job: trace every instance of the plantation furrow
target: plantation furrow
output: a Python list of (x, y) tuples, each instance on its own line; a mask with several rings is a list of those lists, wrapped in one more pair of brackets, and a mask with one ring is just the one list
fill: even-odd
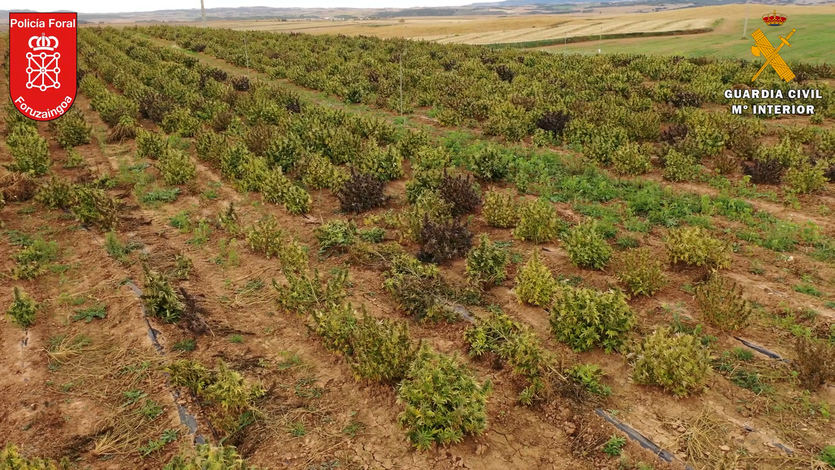
[[(164, 218), (172, 215), (176, 215), (178, 208), (176, 203), (171, 209), (165, 211), (165, 215), (162, 216), (162, 220), (166, 220)], [(159, 220), (160, 218), (158, 214), (154, 216), (153, 211), (141, 214), (143, 215), (140, 218), (148, 216), (151, 220)], [(247, 266), (248, 269), (252, 269), (252, 267), (257, 263), (254, 261), (241, 262), (241, 264)], [(118, 164), (113, 158), (109, 158), (108, 162), (114, 169), (118, 169)], [(197, 273), (204, 273), (208, 271), (208, 270), (201, 268), (203, 267), (197, 268), (199, 265), (197, 261), (195, 261), (195, 266)], [(223, 193), (226, 189), (223, 185), (217, 188), (219, 192)], [(428, 338), (430, 338), (431, 333), (428, 329), (427, 332), (422, 335)], [(216, 212), (220, 212), (222, 208), (220, 206), (218, 202)], [(162, 228), (158, 228), (152, 231), (159, 233)], [(380, 415), (385, 414), (379, 411), (374, 414)], [(236, 323), (229, 326), (237, 326), (237, 321)], [(273, 276), (280, 278), (280, 274)], [(290, 222), (290, 220), (288, 219), (283, 222)], [(84, 100), (82, 98), (82, 105), (84, 104)], [(392, 418), (391, 423), (395, 422)], [(299, 223), (296, 217), (296, 223)], [(306, 223), (303, 227), (307, 227)], [(275, 266), (272, 270), (275, 271)], [(205, 214), (205, 207), (203, 210)], [(209, 212), (215, 212), (214, 210)], [(265, 273), (269, 275), (269, 272)], [(210, 175), (206, 175), (207, 177)], [(199, 179), (203, 179), (202, 177)]]
[[(813, 256), (823, 259), (831, 259), (833, 229), (827, 218), (808, 215), (759, 200), (746, 194), (751, 192), (748, 188), (744, 191), (731, 188), (739, 194), (738, 198), (729, 198), (727, 189), (721, 190), (706, 186), (684, 183), (675, 186), (677, 192), (683, 192), (687, 195), (700, 194), (708, 194), (717, 204), (720, 213), (727, 210), (720, 207), (741, 206), (742, 212), (736, 213), (733, 208), (724, 215), (737, 220), (740, 216), (748, 218), (747, 225), (757, 227), (756, 220), (745, 214), (745, 210), (753, 210), (754, 214), (759, 212), (767, 220), (771, 213), (779, 214), (776, 225), (772, 222), (762, 228), (766, 235), (757, 235), (755, 230), (730, 223), (732, 233), (738, 233), (737, 237), (781, 251), (786, 250), (785, 245), (791, 251), (796, 242), (790, 240), (796, 237), (800, 230), (806, 230), (802, 224), (812, 222), (811, 231), (820, 230), (823, 236), (822, 240), (812, 244), (819, 246)], [(760, 280), (746, 277), (738, 280), (748, 283), (761, 284)], [(803, 263), (815, 262), (804, 255), (801, 259)], [(835, 310), (824, 309), (823, 315), (832, 315)], [(577, 217), (571, 206), (566, 206), (567, 212)], [(769, 289), (780, 289), (779, 283), (769, 286)], [(194, 53), (204, 59), (206, 53)], [(246, 69), (238, 68), (238, 72), (246, 72)], [(343, 105), (357, 109), (357, 105)], [(828, 272), (831, 268), (824, 268), (824, 272)], [(604, 223), (611, 223), (607, 218)], [(711, 209), (708, 214), (717, 210)], [(593, 213), (586, 214), (594, 216)], [(826, 279), (827, 275), (821, 277)]]
[[(175, 403), (180, 423), (188, 429), (189, 434), (194, 436), (192, 442), (194, 444), (205, 444), (206, 440), (202, 435), (198, 433), (198, 424), (194, 414), (190, 412), (186, 406), (179, 402), (180, 398), (178, 391), (172, 389), (170, 392)], [(165, 356), (165, 351), (158, 339), (158, 332), (151, 324), (143, 304), (142, 309), (142, 314), (147, 330), (148, 337), (156, 351), (161, 355)], [(143, 292), (133, 281), (128, 281), (126, 284), (136, 296), (138, 300), (142, 300)]]
[[(813, 224), (814, 230), (820, 230), (825, 237), (818, 244), (824, 251), (823, 259), (832, 259), (835, 242), (835, 228), (827, 217), (805, 213), (762, 200), (757, 188), (743, 182), (736, 183), (720, 177), (710, 184), (690, 182), (665, 184), (660, 176), (651, 178), (634, 178), (634, 182), (628, 182), (622, 198), (628, 198), (633, 191), (629, 186), (640, 188), (639, 180), (657, 181), (659, 185), (671, 187), (675, 194), (684, 198), (698, 199), (703, 195), (708, 195), (723, 216), (736, 220), (740, 217), (748, 217), (746, 223), (756, 231), (761, 230), (765, 232), (783, 230), (778, 224), (794, 228), (789, 230), (798, 233), (803, 224)], [(273, 79), (272, 81), (292, 88), (318, 103), (390, 120), (396, 123), (405, 121), (388, 111), (370, 106), (336, 102), (330, 97), (298, 85), (288, 84), (286, 79)], [(427, 130), (438, 139), (439, 144), (460, 146), (460, 136), (467, 136), (464, 141), (487, 138), (478, 131), (458, 130), (449, 132), (436, 122), (429, 124), (425, 122), (413, 123), (416, 129)], [(553, 189), (541, 187), (536, 193), (554, 198), (582, 201), (590, 196), (593, 203), (608, 201), (611, 197), (606, 195), (602, 201), (595, 201), (595, 195), (578, 195), (568, 191), (563, 194), (551, 195)], [(261, 72), (221, 61), (225, 70), (269, 79), (267, 75)], [(752, 229), (744, 229), (745, 235), (736, 235), (739, 239), (760, 244), (770, 243), (762, 236), (750, 235)], [(560, 147), (559, 151), (567, 161), (582, 159), (582, 154), (574, 151), (571, 147)], [(778, 227), (772, 221), (760, 227), (756, 219), (752, 220), (746, 211), (762, 215), (764, 220), (777, 220)], [(531, 152), (530, 146), (507, 146), (507, 152), (527, 154)], [(190, 52), (195, 56), (214, 65), (221, 60), (209, 56), (204, 52)], [(736, 213), (734, 209), (727, 209), (729, 203), (738, 205), (744, 213)], [(827, 211), (835, 210), (835, 205), (831, 203), (821, 206)], [(617, 185), (621, 183), (607, 172), (603, 173)], [(533, 188), (519, 186), (522, 192), (531, 192)], [(569, 207), (568, 211), (576, 217), (584, 214), (578, 214)], [(717, 209), (711, 209), (708, 214), (715, 213)], [(567, 177), (559, 174), (557, 180)], [(170, 39), (162, 44), (171, 44)], [(422, 117), (419, 112), (412, 115)], [(793, 239), (797, 235), (787, 234)], [(833, 199), (827, 196), (824, 201)]]
[[(107, 259), (97, 239), (78, 229), (66, 212), (41, 213), (38, 217), (14, 217), (8, 209), (0, 221), (3, 232), (1, 276), (4, 280), (0, 295), (5, 299), (13, 287), (34, 306), (31, 317), (9, 317), (16, 323), (27, 322), (29, 335), (26, 367), (5, 364), (4, 368), (19, 373), (4, 375), (10, 379), (0, 385), (3, 422), (22, 437), (31, 436), (40, 444), (27, 446), (26, 453), (34, 451), (46, 456), (74, 459), (81, 455), (91, 455), (98, 459), (116, 458), (135, 468), (160, 466), (167, 456), (154, 446), (161, 434), (177, 435), (175, 404), (162, 386), (148, 345), (141, 326), (137, 303), (117, 284), (126, 274)], [(3, 193), (14, 190), (20, 197), (7, 200), (18, 203), (20, 213), (39, 207), (28, 202), (38, 185), (24, 176), (32, 187), (24, 193), (2, 184)], [(62, 177), (78, 177), (78, 171), (56, 166), (55, 172)], [(48, 153), (65, 158), (69, 155), (51, 142)], [(53, 137), (51, 130), (42, 124), (38, 133)], [(14, 123), (7, 119), (5, 130), (10, 131)], [(13, 162), (0, 155), (3, 165)], [(0, 181), (10, 174), (0, 172)], [(20, 257), (28, 249), (30, 258)], [(17, 328), (7, 328), (6, 333), (13, 333)]]
[[(20, 287), (38, 303), (28, 347), (26, 369), (7, 363), (8, 371), (21, 370), (23, 383), (6, 382), (2, 385), (4, 422), (36, 437), (43, 447), (28, 447), (32, 451), (54, 457), (82, 455), (89, 452), (100, 458), (119, 456), (134, 465), (155, 465), (165, 460), (166, 454), (151, 454), (140, 460), (139, 450), (167, 429), (177, 429), (174, 410), (175, 406), (155, 370), (142, 368), (143, 361), (154, 361), (144, 330), (137, 301), (117, 285), (126, 274), (108, 261), (101, 246), (90, 246), (91, 236), (66, 223), (66, 218), (58, 213), (40, 220), (51, 220), (51, 228), (39, 227), (37, 223), (20, 224), (9, 221), (5, 224), (6, 235), (17, 233), (59, 241), (60, 257), (54, 266), (65, 266), (65, 274), (46, 274), (33, 281), (12, 281), (4, 285), (2, 294), (5, 298), (12, 286)], [(124, 393), (135, 393), (138, 389), (144, 398), (134, 405), (125, 403)], [(78, 312), (101, 312), (94, 323), (85, 323)], [(80, 271), (85, 263), (97, 263), (94, 271), (85, 266), (83, 275)], [(14, 267), (3, 262), (4, 277)], [(6, 253), (15, 252), (4, 244), (2, 250)], [(63, 279), (60, 283), (51, 282), (56, 275)], [(122, 368), (137, 368), (127, 374)]]

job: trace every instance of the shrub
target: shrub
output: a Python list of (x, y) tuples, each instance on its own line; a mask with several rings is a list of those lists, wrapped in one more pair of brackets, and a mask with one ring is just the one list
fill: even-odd
[(530, 329), (515, 321), (501, 311), (495, 310), (487, 319), (479, 320), (474, 327), (470, 328), (465, 334), (470, 349), (469, 354), (474, 357), (481, 357), (488, 353), (494, 354), (512, 367), (514, 373), (520, 375), (525, 379), (527, 384), (520, 394), (519, 399), (522, 404), (529, 405), (534, 401), (544, 398), (546, 385), (547, 375), (551, 367), (552, 360), (541, 346), (537, 336)]
[(825, 384), (835, 379), (835, 347), (832, 343), (804, 336), (799, 336), (796, 340), (795, 347), (795, 351), (797, 358), (794, 364), (797, 369), (800, 382), (804, 387), (810, 390), (816, 390)]
[(491, 226), (499, 228), (511, 228), (516, 226), (518, 219), (518, 205), (513, 195), (509, 193), (498, 191), (489, 191), (485, 194), (485, 198), (482, 211), (487, 223)]
[(335, 190), (341, 187), (349, 178), (344, 169), (335, 165), (327, 158), (320, 154), (311, 154), (306, 156), (300, 164), (301, 168), (300, 174), (302, 184), (311, 189), (319, 189), (326, 188)]
[(384, 240), (385, 236), (385, 230), (380, 227), (374, 227), (368, 229), (360, 230), (358, 233), (360, 239), (366, 242), (371, 243), (380, 243)]
[(543, 113), (536, 121), (536, 127), (550, 133), (555, 136), (561, 136), (572, 117), (566, 112), (561, 110), (549, 111)]
[(353, 168), (359, 172), (371, 174), (376, 178), (383, 181), (389, 181), (401, 178), (403, 174), (402, 162), (403, 158), (397, 147), (391, 145), (385, 148), (373, 147), (364, 151), (352, 161)]
[(47, 172), (51, 163), (47, 141), (39, 135), (36, 129), (28, 126), (19, 126), (5, 139), (14, 162), (8, 167), (13, 171), (25, 173), (30, 173), (36, 176), (41, 176)]
[(356, 226), (353, 222), (340, 220), (331, 220), (319, 227), (315, 231), (315, 235), (320, 245), (320, 254), (325, 254), (342, 253), (351, 245), (355, 242), (357, 235), (357, 230)]
[(835, 467), (835, 445), (826, 445), (821, 451), (819, 455), (818, 453), (818, 458), (823, 462), (827, 464), (831, 467)]
[(34, 457), (29, 458), (22, 455), (14, 444), (8, 443), (0, 451), (0, 468), (7, 470), (67, 470), (71, 468), (70, 461), (66, 458), (57, 463), (51, 459)]
[(166, 369), (173, 385), (186, 387), (205, 403), (209, 404), (213, 408), (210, 413), (217, 421), (218, 427), (228, 432), (232, 432), (237, 429), (240, 415), (255, 408), (255, 400), (265, 395), (266, 391), (260, 384), (249, 384), (240, 373), (231, 369), (222, 361), (218, 361), (216, 368), (208, 369), (199, 362), (188, 360), (177, 360), (169, 365)]
[(370, 380), (387, 383), (396, 383), (405, 376), (410, 364), (414, 358), (416, 351), (408, 332), (408, 327), (404, 324), (385, 319), (375, 319), (364, 312), (358, 320), (350, 304), (334, 304), (323, 310), (314, 312), (313, 317), (316, 324), (316, 331), (324, 340), (328, 348), (343, 353), (358, 379)]
[(437, 222), (430, 219), (428, 215), (424, 219), (424, 223), (418, 240), (421, 246), (418, 258), (425, 261), (438, 263), (465, 255), (472, 245), (472, 239), (473, 235), (464, 223), (457, 219)]
[(576, 351), (586, 351), (596, 346), (602, 346), (608, 353), (620, 347), (635, 322), (633, 313), (626, 301), (625, 295), (619, 291), (602, 292), (592, 289), (567, 287), (559, 291), (555, 297), (550, 309), (550, 321), (554, 334), (558, 340), (567, 344)]
[(77, 109), (72, 109), (56, 120), (49, 123), (54, 131), (56, 140), (62, 148), (69, 148), (89, 143), (90, 141), (92, 128), (86, 123), (83, 113)]
[(118, 219), (118, 212), (119, 204), (107, 194), (104, 190), (86, 185), (82, 185), (74, 187), (74, 203), (70, 209), (76, 218), (84, 225), (95, 225), (105, 230), (110, 230), (114, 228)]
[(701, 390), (710, 370), (709, 354), (697, 337), (687, 334), (673, 334), (668, 328), (664, 327), (658, 329), (651, 335), (644, 340), (637, 350), (637, 359), (633, 373), (633, 378), (637, 383), (649, 385), (658, 385), (677, 396), (681, 397)]
[(729, 248), (727, 244), (723, 241), (712, 237), (706, 229), (699, 227), (682, 227), (670, 229), (665, 242), (670, 260), (672, 264), (680, 263), (688, 265), (720, 269), (729, 267), (731, 263)]
[(408, 255), (399, 255), (392, 260), (390, 269), (386, 274), (386, 278), (383, 285), (402, 309), (419, 320), (437, 321), (443, 319), (451, 319), (441, 307), (444, 297), (445, 286), (442, 280), (437, 266), (430, 264), (424, 264), (415, 258)]
[(248, 129), (243, 139), (248, 149), (257, 156), (264, 156), (270, 143), (276, 138), (276, 127), (264, 124), (256, 124)]
[(258, 470), (254, 467), (251, 467), (246, 464), (243, 458), (239, 456), (234, 446), (215, 446), (208, 444), (202, 444), (197, 446), (193, 455), (176, 455), (162, 470), (201, 470), (212, 469), (235, 470)]
[(386, 201), (386, 197), (384, 193), (384, 182), (369, 174), (363, 174), (352, 170), (350, 179), (344, 183), (336, 193), (336, 195), (340, 202), (342, 211), (352, 213), (361, 213), (384, 205)]
[(79, 168), (85, 166), (85, 160), (79, 152), (73, 148), (68, 148), (66, 152), (67, 156), (64, 164), (64, 168), (70, 169)]
[(455, 176), (451, 176), (444, 174), (438, 186), (438, 193), (444, 200), (450, 204), (452, 217), (456, 217), (461, 215), (473, 213), (481, 202), (479, 194), (470, 177), (466, 177), (461, 175)]
[(791, 167), (808, 160), (807, 156), (803, 153), (803, 147), (800, 142), (803, 138), (798, 139), (789, 135), (785, 135), (777, 145), (769, 147), (764, 145), (759, 148), (757, 153), (754, 159), (774, 159), (780, 162), (786, 168)]
[(349, 362), (356, 376), (363, 379), (389, 383), (396, 383), (405, 376), (416, 354), (415, 348), (409, 336), (408, 328), (405, 323), (397, 322), (387, 319), (376, 319), (363, 313), (352, 333), (352, 354), (349, 358)]
[(12, 278), (16, 279), (31, 280), (47, 272), (50, 263), (56, 260), (58, 256), (58, 244), (55, 242), (48, 242), (40, 238), (36, 238), (14, 255), (16, 265), (12, 270)]
[(583, 389), (590, 393), (601, 396), (607, 396), (611, 394), (611, 388), (600, 382), (605, 374), (603, 370), (596, 364), (577, 364), (566, 371), (566, 376), (575, 383), (583, 387)]
[(444, 175), (445, 169), (450, 163), (451, 158), (448, 152), (442, 147), (427, 147), (422, 148), (413, 159), (413, 170), (412, 179), (406, 183), (406, 195), (409, 202), (414, 203), (426, 192), (431, 192), (437, 189)]
[(508, 141), (519, 141), (531, 132), (533, 125), (531, 119), (526, 110), (522, 108), (505, 101), (499, 104), (491, 107), (488, 118), (483, 125), (484, 133), (487, 135), (504, 136)]
[(733, 281), (714, 273), (705, 282), (695, 287), (696, 301), (708, 322), (724, 331), (735, 331), (745, 327), (752, 313), (751, 304), (742, 296), (742, 287)]
[(751, 177), (751, 182), (757, 184), (778, 184), (781, 182), (785, 168), (781, 162), (777, 159), (757, 154), (752, 162), (744, 165), (744, 172)]
[(270, 169), (266, 160), (249, 152), (239, 163), (238, 168), (239, 175), (235, 182), (240, 192), (255, 191), (262, 191), (264, 183), (270, 173)]
[(230, 79), (230, 82), (236, 91), (248, 91), (250, 88), (250, 79), (246, 76), (235, 76)]
[(136, 155), (140, 158), (148, 158), (154, 160), (161, 158), (166, 152), (168, 148), (168, 144), (164, 136), (155, 132), (146, 130), (140, 127), (137, 131), (136, 136)]
[(165, 115), (161, 124), (162, 129), (167, 133), (179, 135), (183, 137), (191, 137), (195, 135), (199, 129), (201, 122), (188, 108), (178, 106)]
[(196, 136), (194, 141), (195, 145), (196, 154), (199, 159), (214, 165), (219, 164), (221, 156), (226, 148), (226, 136), (210, 130), (201, 130)]
[[(264, 200), (270, 203), (284, 203), (289, 212), (294, 213), (306, 212), (309, 208), (310, 198), (306, 191), (294, 185), (290, 179), (285, 176), (281, 167), (267, 168), (267, 164), (261, 159), (257, 160), (253, 158), (249, 162), (254, 164), (261, 176), (257, 177), (248, 176), (245, 180), (249, 180), (249, 183), (242, 182), (241, 187), (246, 186), (253, 185), (256, 189), (260, 189)], [(295, 192), (297, 188), (301, 193)], [(298, 204), (298, 206), (292, 206), (292, 204)], [(297, 200), (292, 198), (300, 198)]]
[(309, 260), (308, 253), (308, 246), (300, 242), (295, 238), (286, 241), (282, 244), (278, 254), (279, 262), (280, 260), (283, 272), (302, 272), (307, 268)]
[(215, 112), (212, 116), (209, 122), (210, 128), (215, 132), (222, 132), (226, 131), (230, 127), (232, 123), (235, 118), (235, 113), (231, 110), (227, 109), (223, 109)]
[(324, 280), (315, 268), (311, 276), (305, 271), (283, 269), (288, 284), (286, 286), (280, 285), (273, 281), (273, 287), (277, 292), (279, 305), (288, 312), (303, 313), (311, 312), (342, 301), (346, 295), (345, 286), (348, 281), (348, 271), (344, 269), (335, 269), (331, 271), (330, 277)]
[(626, 445), (626, 438), (621, 436), (613, 435), (609, 439), (604, 445), (602, 449), (603, 453), (604, 453), (612, 457), (616, 457), (621, 455), (623, 447)]
[(560, 221), (552, 204), (543, 199), (536, 199), (522, 204), (519, 210), (519, 216), (518, 223), (513, 233), (518, 239), (541, 243), (551, 241), (557, 238), (560, 226)]
[(473, 282), (478, 284), (495, 285), (501, 284), (506, 278), (506, 269), (509, 259), (507, 250), (496, 243), (491, 243), (487, 236), (483, 234), (480, 237), (478, 245), (470, 250), (467, 256), (466, 265), (466, 272), (469, 279)]
[(74, 188), (68, 181), (59, 179), (52, 176), (49, 181), (41, 185), (35, 196), (35, 201), (47, 207), (54, 209), (67, 209), (73, 204), (73, 194)]
[(586, 156), (604, 165), (611, 163), (612, 157), (623, 145), (627, 143), (627, 135), (625, 130), (618, 126), (607, 125), (594, 129), (594, 132), (589, 131), (590, 135), (583, 140), (586, 140), (583, 151)]
[(163, 121), (164, 117), (171, 111), (173, 105), (170, 99), (160, 92), (147, 87), (138, 99), (138, 108), (141, 116), (159, 124)]
[(109, 93), (109, 92), (98, 99), (93, 100), (94, 107), (99, 113), (102, 119), (108, 126), (112, 127), (118, 124), (123, 116), (135, 119), (138, 114), (138, 104), (126, 96)]
[(116, 126), (112, 127), (106, 138), (107, 143), (121, 142), (126, 139), (131, 139), (135, 137), (138, 125), (134, 118), (127, 116), (122, 116)]
[(184, 151), (172, 148), (167, 148), (160, 159), (157, 166), (166, 184), (171, 185), (177, 185), (184, 184), (194, 179), (196, 174), (196, 169), (194, 164), (189, 157)]
[(108, 254), (113, 258), (123, 263), (128, 262), (128, 256), (135, 247), (130, 244), (126, 244), (120, 241), (116, 233), (111, 231), (105, 234), (105, 248)]
[(502, 179), (507, 176), (511, 159), (510, 155), (500, 147), (491, 144), (477, 150), (471, 154), (469, 162), (469, 168), (477, 178), (487, 181), (497, 181)]
[(696, 178), (699, 173), (699, 165), (697, 160), (693, 155), (681, 153), (671, 148), (666, 155), (664, 159), (665, 165), (663, 174), (665, 179), (673, 182), (686, 181), (690, 181)]
[(806, 163), (794, 166), (788, 169), (785, 174), (784, 179), (792, 193), (802, 194), (806, 194), (818, 192), (825, 188), (828, 180), (826, 174), (829, 167), (821, 162), (821, 164), (813, 165)]
[(635, 296), (639, 295), (652, 296), (664, 286), (667, 281), (662, 269), (662, 264), (648, 248), (638, 248), (625, 251), (617, 257), (616, 266), (616, 275), (618, 279), (631, 295)]
[(398, 399), (405, 407), (399, 418), (400, 423), (408, 429), (407, 434), (413, 445), (422, 450), (428, 449), (435, 443), (443, 445), (460, 442), (466, 434), (478, 435), (487, 428), (486, 403), (492, 385), (488, 382), (480, 385), (466, 368), (462, 366), (452, 357), (432, 351), (429, 347), (424, 346), (418, 353), (411, 365), (405, 378), (398, 387)]
[(219, 168), (222, 174), (228, 178), (237, 180), (243, 177), (242, 163), (252, 156), (251, 152), (240, 142), (236, 142), (225, 146), (219, 158)]
[(37, 122), (29, 118), (20, 112), (12, 102), (7, 100), (5, 106), (5, 121), (7, 133), (11, 133), (13, 129), (21, 126), (37, 128)]
[(142, 295), (142, 298), (148, 315), (158, 318), (167, 323), (174, 323), (178, 321), (185, 311), (185, 306), (180, 296), (171, 285), (164, 274), (155, 272), (145, 267), (145, 290)]
[(259, 221), (248, 228), (245, 237), (252, 251), (262, 254), (268, 258), (276, 256), (280, 253), (282, 245), (284, 241), (284, 235), (281, 229), (278, 228), (278, 221), (272, 215), (262, 217)]
[(688, 91), (684, 89), (679, 89), (674, 91), (674, 92), (670, 98), (670, 103), (677, 108), (686, 107), (701, 107), (702, 98), (696, 93)]
[(305, 189), (293, 184), (292, 184), (287, 187), (283, 197), (283, 202), (286, 210), (291, 214), (304, 214), (309, 212), (312, 202), (311, 196)]
[(567, 231), (563, 239), (565, 248), (573, 264), (579, 267), (597, 269), (602, 269), (607, 265), (612, 254), (612, 249), (598, 229), (596, 224), (592, 218), (586, 221), (573, 227)]
[(519, 272), (516, 279), (515, 293), (519, 302), (545, 307), (551, 304), (553, 296), (557, 289), (558, 285), (551, 272), (539, 258), (537, 252), (534, 252), (526, 263)]
[(314, 330), (321, 337), (326, 348), (333, 351), (339, 352), (347, 356), (353, 353), (352, 344), (352, 334), (356, 326), (357, 322), (353, 307), (350, 303), (342, 303), (340, 304), (330, 304), (321, 309), (314, 310), (311, 315), (315, 325)]
[(636, 143), (626, 142), (617, 148), (611, 157), (612, 162), (615, 172), (624, 175), (639, 175), (647, 172), (652, 168), (650, 154), (648, 149)]
[(13, 293), (13, 300), (7, 312), (7, 314), (13, 322), (22, 328), (27, 328), (34, 324), (38, 305), (31, 297), (17, 287), (15, 287)]

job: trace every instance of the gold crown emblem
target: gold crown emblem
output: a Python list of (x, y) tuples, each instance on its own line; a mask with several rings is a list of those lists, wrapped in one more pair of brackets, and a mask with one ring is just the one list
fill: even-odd
[(30, 49), (37, 51), (53, 51), (57, 48), (59, 43), (58, 39), (54, 36), (46, 36), (44, 32), (39, 36), (31, 36), (28, 42)]
[(774, 10), (773, 13), (764, 15), (762, 18), (765, 23), (770, 26), (778, 26), (782, 25), (786, 22), (787, 18), (784, 16), (776, 13), (776, 10)]

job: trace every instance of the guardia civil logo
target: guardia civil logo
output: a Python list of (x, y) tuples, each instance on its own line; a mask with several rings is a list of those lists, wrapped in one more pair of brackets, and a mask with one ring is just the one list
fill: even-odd
[[(792, 29), (786, 37), (780, 36), (780, 44), (775, 48), (765, 35), (761, 29), (757, 29), (751, 35), (755, 41), (755, 45), (751, 47), (751, 51), (754, 56), (761, 56), (766, 60), (756, 74), (752, 77), (752, 82), (756, 81), (765, 69), (769, 66), (777, 73), (780, 78), (789, 83), (796, 76), (780, 55), (781, 49), (785, 46), (791, 47), (789, 40), (796, 31), (796, 29)], [(783, 25), (787, 19), (785, 16), (777, 14), (776, 10), (771, 14), (767, 14), (762, 17), (763, 22), (770, 27), (778, 27)]]
[[(749, 114), (757, 116), (777, 116), (781, 115), (814, 116), (816, 100), (824, 100), (821, 90), (815, 88), (803, 89), (790, 85), (784, 89), (779, 87), (769, 88), (753, 88), (753, 85), (747, 84), (724, 90), (724, 98), (729, 101), (731, 114)], [(773, 79), (772, 73), (787, 83), (791, 82), (797, 77), (781, 54), (785, 47), (793, 47), (790, 41), (797, 31), (794, 27), (785, 35), (777, 35), (778, 42), (771, 42), (762, 29), (757, 28), (751, 35), (755, 42), (750, 49), (752, 55), (763, 59), (758, 70), (751, 79), (751, 83), (761, 80), (770, 83)], [(767, 26), (766, 31), (780, 30), (788, 18), (775, 10), (762, 16), (763, 23)], [(768, 76), (765, 80), (761, 79), (764, 75)]]
[(9, 73), (9, 87), (11, 99), (17, 109), (27, 117), (35, 120), (46, 121), (58, 118), (71, 108), (76, 95), (77, 25), (77, 13), (20, 13), (10, 12), (9, 17), (9, 48), (10, 52)]

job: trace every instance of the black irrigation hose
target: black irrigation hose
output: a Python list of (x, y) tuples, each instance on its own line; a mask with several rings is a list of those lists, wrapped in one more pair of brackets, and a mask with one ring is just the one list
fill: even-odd
[[(181, 404), (178, 401), (180, 397), (179, 392), (175, 389), (171, 389), (172, 396), (177, 407), (178, 415), (181, 423), (188, 428), (190, 434), (194, 434), (194, 444), (203, 444), (207, 442), (202, 435), (197, 433), (197, 422), (195, 417)], [(142, 315), (147, 327), (148, 335), (154, 347), (159, 354), (164, 355), (164, 349), (159, 342), (158, 337), (159, 331), (153, 328), (148, 318), (144, 303), (140, 302)], [(125, 283), (141, 301), (142, 291), (134, 282), (129, 280)], [(165, 373), (166, 377), (169, 374)]]
[(767, 349), (761, 346), (757, 345), (737, 336), (734, 336), (734, 339), (738, 340), (744, 345), (760, 353), (765, 355), (769, 358), (785, 362), (790, 362), (789, 360), (782, 357), (778, 354)]
[[(630, 438), (634, 440), (642, 447), (652, 452), (661, 459), (669, 463), (673, 462), (676, 458), (673, 454), (661, 448), (651, 441), (638, 431), (614, 417), (602, 409), (598, 408), (594, 410), (596, 414), (604, 419), (618, 429), (626, 434)], [(691, 466), (684, 464), (686, 470), (695, 470)]]

